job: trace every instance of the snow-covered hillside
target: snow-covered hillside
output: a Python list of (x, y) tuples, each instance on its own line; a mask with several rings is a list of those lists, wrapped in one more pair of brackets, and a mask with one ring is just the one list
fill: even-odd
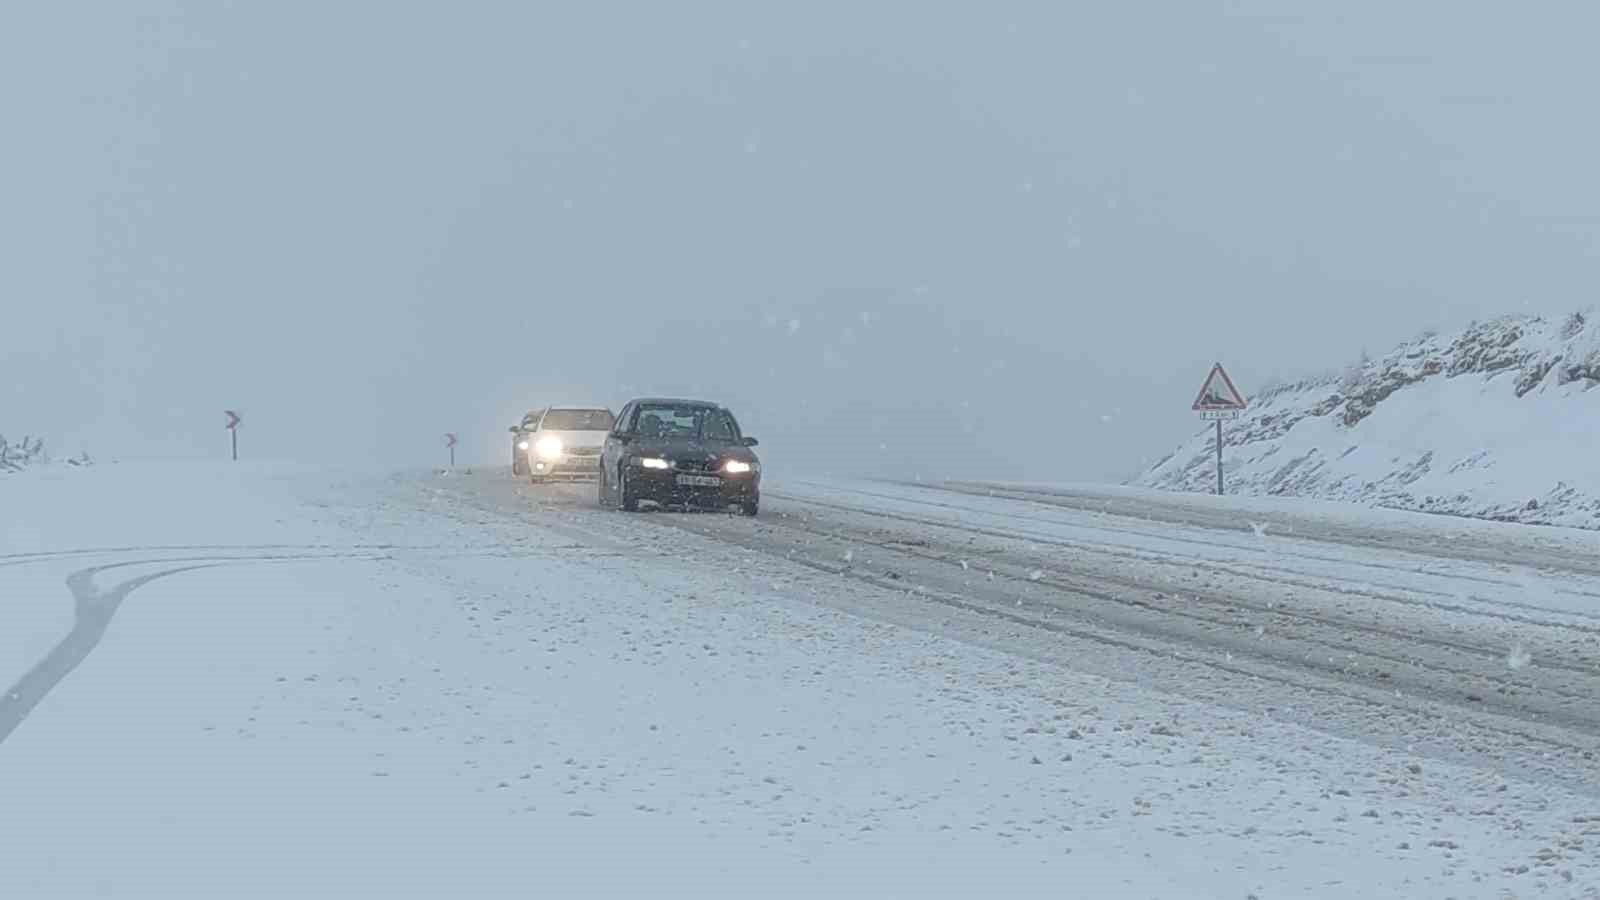
[[(1224, 429), (1225, 488), (1231, 493), (1298, 496), (1523, 522), (1600, 529), (1600, 390), (1600, 325), (1591, 311), (1557, 319), (1516, 315), (1474, 325), (1456, 333), (1424, 337), (1335, 375), (1270, 387), (1251, 399), (1251, 409)], [(1214, 491), (1214, 432), (1208, 427), (1130, 483), (1172, 490)]]

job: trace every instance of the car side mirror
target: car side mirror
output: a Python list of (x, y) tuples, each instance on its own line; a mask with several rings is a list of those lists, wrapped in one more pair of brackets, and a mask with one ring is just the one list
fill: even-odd
[(520, 432), (520, 426), (512, 426), (507, 430), (511, 433), (515, 434)]
[(633, 434), (625, 432), (616, 432), (611, 436), (624, 445), (631, 442), (634, 436)]
[(744, 447), (754, 447), (759, 445), (759, 441), (753, 437), (744, 437), (742, 443)]

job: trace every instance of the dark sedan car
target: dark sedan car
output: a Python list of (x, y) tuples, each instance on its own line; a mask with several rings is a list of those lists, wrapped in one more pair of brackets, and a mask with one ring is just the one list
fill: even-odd
[(743, 435), (732, 412), (716, 404), (703, 401), (663, 399), (639, 399), (625, 405), (603, 446), (598, 494), (600, 504), (634, 512), (642, 501), (664, 505), (736, 507), (747, 516), (756, 516), (759, 510), (761, 463), (751, 449), (758, 441)]

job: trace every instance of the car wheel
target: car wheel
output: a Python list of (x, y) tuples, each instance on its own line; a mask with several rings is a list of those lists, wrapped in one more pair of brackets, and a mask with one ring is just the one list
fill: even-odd
[(636, 512), (639, 508), (639, 500), (630, 492), (628, 483), (629, 479), (625, 470), (619, 473), (619, 482), (617, 487), (620, 509), (626, 512)]
[(741, 514), (747, 517), (757, 517), (759, 510), (759, 501), (748, 501), (740, 504), (740, 510)]
[(597, 488), (597, 506), (601, 508), (607, 508), (607, 480), (605, 470), (602, 464), (596, 480)]

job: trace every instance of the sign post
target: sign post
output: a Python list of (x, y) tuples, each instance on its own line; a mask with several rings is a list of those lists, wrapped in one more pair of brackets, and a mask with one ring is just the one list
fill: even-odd
[(455, 467), (455, 447), (457, 443), (457, 436), (453, 433), (446, 433), (445, 437), (447, 446), (449, 450), (450, 465), (452, 469)]
[(237, 435), (237, 428), (241, 421), (241, 417), (234, 411), (230, 410), (225, 410), (225, 415), (229, 418), (226, 427), (230, 434), (232, 460), (236, 462), (238, 458)]
[(1216, 424), (1216, 455), (1217, 495), (1224, 495), (1223, 449), (1222, 421), (1236, 419), (1248, 405), (1220, 363), (1215, 364), (1204, 382), (1192, 408), (1200, 414), (1202, 420), (1213, 420)]

